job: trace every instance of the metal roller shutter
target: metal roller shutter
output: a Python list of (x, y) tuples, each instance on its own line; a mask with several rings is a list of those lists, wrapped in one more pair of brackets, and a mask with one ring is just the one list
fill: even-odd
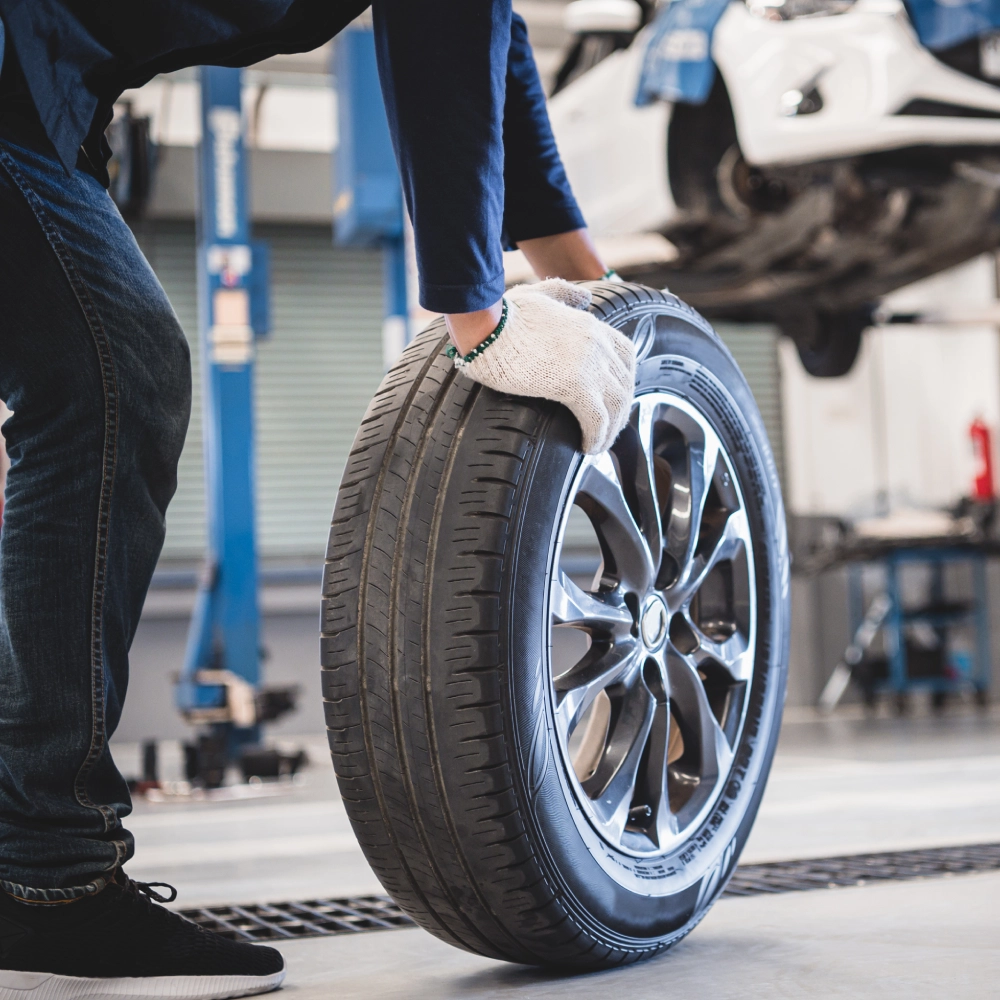
[[(381, 259), (377, 251), (351, 251), (332, 248), (329, 227), (257, 227), (255, 234), (271, 241), (273, 325), (272, 337), (259, 345), (256, 387), (257, 426), (258, 520), (261, 556), (269, 559), (319, 561), (325, 549), (330, 516), (347, 454), (364, 411), (382, 376), (381, 318), (382, 314)], [(180, 466), (178, 492), (168, 512), (164, 559), (189, 560), (202, 557), (205, 543), (200, 387), (198, 364), (194, 227), (190, 224), (148, 223), (137, 228), (137, 238), (167, 292), (192, 345), (195, 397), (191, 426)]]
[(259, 526), (262, 556), (321, 558), (326, 548), (330, 520), (346, 458), (366, 408), (383, 377), (382, 330), (383, 302), (381, 253), (333, 249), (329, 227), (309, 229), (290, 227), (258, 230), (258, 235), (271, 240), (274, 333), (260, 348), (257, 387)]
[[(272, 241), (274, 333), (259, 348), (257, 373), (258, 509), (261, 553), (264, 558), (318, 560), (324, 551), (329, 518), (346, 456), (364, 410), (382, 376), (381, 333), (382, 297), (380, 255), (373, 251), (348, 251), (332, 248), (328, 227), (258, 227), (257, 234)], [(191, 427), (180, 465), (178, 492), (169, 510), (164, 559), (198, 560), (204, 552), (204, 495), (201, 438), (200, 379), (198, 369), (194, 225), (182, 223), (148, 223), (137, 229), (137, 238), (167, 292), (192, 345), (195, 398)], [(784, 479), (780, 378), (775, 327), (720, 323), (717, 329), (745, 374), (762, 414), (780, 472)], [(592, 537), (589, 527), (574, 520), (566, 542), (572, 547), (588, 546)]]
[(777, 328), (766, 324), (736, 324), (720, 322), (716, 326), (720, 336), (732, 353), (746, 379), (760, 410), (783, 486), (785, 482), (781, 391)]

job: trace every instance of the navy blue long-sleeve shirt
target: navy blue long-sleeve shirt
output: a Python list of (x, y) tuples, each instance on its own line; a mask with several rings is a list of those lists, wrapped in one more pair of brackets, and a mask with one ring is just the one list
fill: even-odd
[[(584, 224), (559, 159), (523, 21), (512, 13), (511, 0), (375, 0), (373, 11), (382, 84), (408, 209), (414, 224), (423, 306), (437, 312), (467, 312), (491, 306), (503, 294), (502, 245), (579, 228)], [(79, 0), (0, 0), (0, 15), (46, 138), (67, 170), (74, 170), (81, 151), (100, 174), (107, 159), (103, 133), (121, 91), (144, 84), (156, 74), (198, 64), (244, 66), (274, 54), (310, 50), (326, 42), (368, 6), (366, 0)]]

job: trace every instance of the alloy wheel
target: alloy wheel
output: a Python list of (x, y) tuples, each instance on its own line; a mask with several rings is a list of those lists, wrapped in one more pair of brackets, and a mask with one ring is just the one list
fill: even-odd
[[(663, 854), (679, 846), (706, 816), (725, 786), (743, 724), (754, 665), (756, 596), (752, 542), (746, 506), (727, 451), (707, 418), (681, 395), (656, 390), (637, 397), (630, 421), (609, 453), (583, 458), (574, 475), (557, 532), (549, 598), (552, 694), (558, 742), (570, 788), (599, 835), (614, 849), (640, 856)], [(582, 586), (567, 555), (567, 527), (582, 514), (601, 552), (601, 564), (590, 587)]]

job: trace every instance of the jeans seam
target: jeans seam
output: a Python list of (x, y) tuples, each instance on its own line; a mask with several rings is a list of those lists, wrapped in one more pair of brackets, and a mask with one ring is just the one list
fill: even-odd
[(40, 889), (0, 879), (0, 889), (20, 902), (29, 903), (48, 903), (71, 902), (101, 892), (111, 881), (110, 877), (106, 878), (102, 876), (94, 879), (85, 885), (53, 889)]
[[(107, 744), (105, 709), (106, 683), (103, 650), (103, 617), (106, 586), (108, 543), (110, 531), (111, 503), (116, 470), (119, 422), (119, 403), (116, 370), (109, 340), (89, 291), (77, 271), (70, 252), (56, 224), (48, 215), (43, 201), (26, 180), (13, 159), (5, 150), (0, 149), (0, 162), (25, 199), (60, 264), (80, 308), (95, 345), (101, 372), (104, 397), (105, 428), (91, 610), (91, 661), (92, 729), (90, 747), (74, 781), (74, 793), (79, 805), (99, 811), (104, 821), (106, 833), (118, 822), (113, 808), (94, 803), (87, 792), (86, 780)], [(123, 858), (125, 846), (123, 842), (114, 842), (117, 866)]]

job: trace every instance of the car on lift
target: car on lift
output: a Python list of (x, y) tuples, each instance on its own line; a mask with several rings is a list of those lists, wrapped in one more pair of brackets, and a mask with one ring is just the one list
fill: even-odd
[(566, 22), (574, 40), (555, 80), (550, 112), (566, 168), (593, 230), (608, 235), (660, 232), (678, 249), (675, 259), (622, 268), (628, 279), (670, 289), (711, 319), (772, 322), (793, 339), (808, 373), (835, 377), (848, 372), (884, 295), (1000, 246), (1000, 33), (985, 23), (969, 38), (969, 8), (937, 6), (932, 0), (679, 0), (662, 7), (645, 0), (578, 0), (567, 7)]

